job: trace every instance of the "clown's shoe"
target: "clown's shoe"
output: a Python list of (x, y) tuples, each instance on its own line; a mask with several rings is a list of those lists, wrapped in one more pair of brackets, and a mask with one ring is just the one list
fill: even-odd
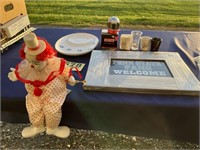
[(43, 127), (38, 127), (38, 128), (31, 126), (29, 127), (27, 127), (23, 129), (22, 133), (22, 137), (27, 138), (32, 137), (36, 135), (45, 131), (45, 127), (41, 126)]
[(54, 129), (47, 128), (46, 131), (47, 134), (50, 135), (54, 135), (60, 138), (67, 138), (70, 134), (70, 129), (66, 126), (60, 126)]

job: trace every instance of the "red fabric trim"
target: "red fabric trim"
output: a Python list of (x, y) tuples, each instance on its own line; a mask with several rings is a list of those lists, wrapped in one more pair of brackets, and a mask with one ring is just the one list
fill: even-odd
[[(35, 80), (35, 81), (26, 80), (20, 77), (19, 72), (18, 74), (19, 63), (16, 67), (15, 73), (18, 80), (24, 83), (27, 83), (32, 85), (36, 88), (38, 88), (43, 85), (46, 85), (58, 76), (63, 73), (65, 66), (65, 62), (67, 62), (63, 59), (61, 59), (60, 66), (60, 67), (58, 71), (52, 71), (46, 80), (44, 81)], [(55, 72), (59, 72), (58, 73), (54, 75), (54, 73), (57, 73)], [(39, 97), (41, 95), (40, 93)], [(36, 96), (38, 96), (37, 94)], [(35, 92), (34, 93), (35, 95)]]
[(40, 45), (38, 45), (38, 46), (34, 48), (30, 48), (28, 47), (29, 50), (34, 51), (39, 49), (40, 47)]
[(72, 67), (71, 69), (70, 67), (69, 76), (69, 77), (73, 75), (72, 73), (72, 69), (75, 68), (77, 72), (80, 79), (82, 79), (82, 76), (80, 72), (77, 67)]
[(54, 73), (58, 71), (55, 71), (51, 72), (51, 73), (44, 83), (41, 85), (45, 85), (52, 81), (54, 79), (61, 74), (62, 74), (62, 71), (63, 73), (65, 66), (65, 62), (67, 62), (63, 59), (61, 59), (60, 67), (58, 72), (59, 73), (53, 76)]

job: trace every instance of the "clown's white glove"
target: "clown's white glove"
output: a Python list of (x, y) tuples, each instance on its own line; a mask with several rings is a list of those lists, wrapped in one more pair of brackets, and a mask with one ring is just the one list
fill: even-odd
[(17, 81), (17, 78), (15, 74), (15, 68), (10, 68), (11, 72), (8, 73), (8, 78), (12, 81)]
[(76, 81), (74, 77), (72, 76), (70, 76), (68, 80), (68, 84), (71, 84), (69, 85), (74, 86), (76, 83)]

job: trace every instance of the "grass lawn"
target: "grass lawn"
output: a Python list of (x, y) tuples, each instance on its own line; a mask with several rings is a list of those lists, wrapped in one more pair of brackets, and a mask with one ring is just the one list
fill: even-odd
[(71, 27), (77, 28), (82, 27), (95, 27), (106, 28), (106, 24), (109, 17), (113, 16), (117, 16), (120, 20), (120, 28), (147, 29), (156, 29), (179, 30), (188, 30), (195, 31), (199, 30), (199, 0), (40, 0), (26, 0), (27, 10), (32, 24), (43, 25), (51, 25)]

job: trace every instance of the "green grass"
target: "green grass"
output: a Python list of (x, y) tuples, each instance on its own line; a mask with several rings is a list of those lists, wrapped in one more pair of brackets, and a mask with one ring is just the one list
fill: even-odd
[(126, 28), (149, 29), (161, 29), (184, 30), (199, 30), (199, 0), (40, 0), (26, 0), (27, 10), (32, 24), (43, 25), (51, 25), (73, 27), (99, 27), (106, 28), (106, 24), (109, 17), (113, 16), (117, 16), (120, 20), (120, 28)]

